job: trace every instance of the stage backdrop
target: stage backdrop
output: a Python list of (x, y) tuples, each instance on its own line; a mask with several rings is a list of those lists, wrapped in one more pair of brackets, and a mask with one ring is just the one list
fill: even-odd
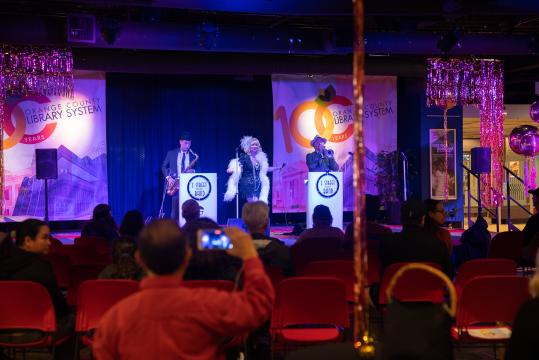
[[(353, 211), (353, 153), (354, 149), (353, 134), (353, 89), (351, 76), (309, 75), (288, 75), (274, 74), (272, 78), (274, 119), (273, 145), (275, 165), (288, 164), (282, 171), (273, 173), (273, 212), (305, 212), (307, 168), (305, 160), (306, 154), (313, 151), (309, 141), (317, 134), (328, 139), (326, 147), (335, 150), (335, 158), (343, 172), (344, 194), (344, 211)], [(396, 77), (376, 76), (365, 76), (364, 116), (366, 193), (377, 195), (375, 180), (377, 154), (382, 151), (395, 151), (397, 146), (397, 100)]]
[(105, 73), (87, 72), (75, 72), (75, 95), (73, 100), (56, 96), (30, 96), (10, 98), (6, 105), (4, 123), (5, 132), (3, 141), (5, 153), (5, 202), (4, 213), (7, 221), (11, 217), (18, 219), (26, 217), (44, 217), (44, 180), (36, 180), (35, 149), (50, 148), (58, 148), (58, 180), (49, 180), (49, 220), (90, 219), (94, 205), (108, 202), (107, 177)]

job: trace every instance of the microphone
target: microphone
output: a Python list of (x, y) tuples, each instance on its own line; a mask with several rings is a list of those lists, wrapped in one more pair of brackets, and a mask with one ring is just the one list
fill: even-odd
[(286, 163), (287, 162), (283, 162), (283, 163), (280, 168), (281, 169), (283, 169), (285, 167)]
[(352, 156), (355, 154), (352, 152), (348, 152), (349, 155)]
[(407, 157), (404, 152), (401, 151), (400, 153), (403, 158), (407, 161)]

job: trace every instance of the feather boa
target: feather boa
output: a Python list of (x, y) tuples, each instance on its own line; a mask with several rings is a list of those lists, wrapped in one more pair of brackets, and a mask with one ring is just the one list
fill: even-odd
[[(242, 171), (241, 166), (236, 159), (232, 159), (229, 163), (228, 167), (227, 172), (231, 173), (227, 183), (227, 190), (224, 196), (224, 201), (232, 201), (234, 198), (238, 189), (238, 184), (241, 177)], [(270, 181), (267, 175), (268, 170), (269, 166), (267, 156), (263, 151), (259, 151), (255, 158), (260, 165), (260, 173), (261, 189), (259, 199), (261, 201), (268, 203), (268, 199), (270, 186)]]

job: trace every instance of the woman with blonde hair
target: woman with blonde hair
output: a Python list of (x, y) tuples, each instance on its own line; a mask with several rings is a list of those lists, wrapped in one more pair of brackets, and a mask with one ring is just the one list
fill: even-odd
[(266, 173), (276, 170), (280, 170), (284, 165), (280, 167), (273, 167), (269, 166), (267, 155), (262, 150), (259, 140), (251, 136), (244, 136), (241, 140), (240, 145), (243, 152), (239, 154), (238, 158), (230, 161), (227, 171), (230, 175), (227, 185), (227, 190), (224, 196), (224, 201), (232, 201), (238, 192), (241, 201), (253, 202), (259, 200), (268, 203), (268, 199), (270, 187), (270, 180)]

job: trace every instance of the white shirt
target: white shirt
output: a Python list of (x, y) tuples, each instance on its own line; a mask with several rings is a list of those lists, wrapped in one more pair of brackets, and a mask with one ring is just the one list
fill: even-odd
[(178, 177), (181, 172), (181, 168), (182, 158), (183, 154), (185, 154), (185, 167), (186, 169), (189, 165), (190, 161), (190, 155), (189, 151), (185, 152), (179, 151), (177, 158), (177, 171)]

